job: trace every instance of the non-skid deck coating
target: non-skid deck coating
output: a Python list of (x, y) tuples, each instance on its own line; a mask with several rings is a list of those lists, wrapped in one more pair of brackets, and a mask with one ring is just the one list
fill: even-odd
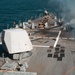
[[(28, 61), (29, 68), (26, 70), (32, 72), (37, 72), (38, 74), (39, 75), (75, 75), (75, 67), (74, 62), (75, 64), (74, 60), (75, 56), (74, 58), (72, 53), (71, 52), (71, 51), (75, 51), (75, 41), (73, 40), (74, 41), (70, 40), (64, 40), (60, 39), (58, 43), (59, 45), (60, 43), (60, 45), (65, 47), (65, 57), (62, 57), (64, 58), (60, 61), (56, 61), (58, 60), (55, 58), (54, 59), (52, 55), (52, 57), (47, 57), (50, 52), (47, 52), (47, 49), (49, 48), (35, 48), (32, 50), (33, 54)], [(50, 39), (49, 42), (45, 43), (43, 42), (47, 40), (48, 39), (43, 40), (45, 39), (43, 39), (38, 41), (33, 41), (33, 44), (46, 45), (48, 45), (53, 46), (54, 42), (54, 41)], [(40, 44), (39, 41), (42, 41)]]
[[(26, 29), (28, 33), (31, 33), (31, 36), (29, 37), (55, 37), (53, 38), (57, 37), (58, 34), (60, 30), (60, 28), (56, 29), (46, 30), (41, 30), (33, 29), (29, 30), (31, 29)], [(63, 31), (61, 31), (60, 39), (61, 38), (73, 38), (71, 32)]]
[[(63, 57), (61, 61), (57, 60), (58, 59), (53, 57), (55, 51), (53, 48), (51, 52), (47, 52), (48, 48), (48, 47), (41, 47), (43, 46), (53, 46), (55, 42), (56, 41), (51, 38), (42, 38), (34, 40), (32, 40), (32, 44), (35, 45), (37, 45), (42, 46), (40, 47), (34, 47), (32, 51), (33, 53), (31, 57), (24, 59), (20, 61), (21, 63), (26, 62), (27, 62), (29, 67), (28, 68), (26, 71), (29, 72), (37, 72), (38, 75), (75, 75), (75, 40), (73, 39), (62, 39), (65, 38), (71, 38), (70, 34), (68, 32), (63, 32), (61, 35), (63, 34), (63, 37), (60, 38), (58, 42), (59, 45), (60, 43), (60, 45), (65, 47), (65, 57)], [(51, 35), (48, 37), (53, 37), (56, 38), (58, 34), (58, 30), (56, 33), (56, 31), (54, 32), (53, 30), (53, 33), (50, 32), (46, 34), (45, 33), (43, 37), (47, 37), (48, 36), (44, 36), (48, 34), (49, 35)], [(41, 38), (43, 34), (42, 33), (38, 33), (30, 36), (36, 37), (35, 36), (39, 37), (40, 34)], [(48, 57), (48, 53), (49, 54), (51, 53), (53, 54), (52, 57)], [(1, 47), (0, 49), (1, 51)], [(57, 34), (54, 34), (55, 33)]]

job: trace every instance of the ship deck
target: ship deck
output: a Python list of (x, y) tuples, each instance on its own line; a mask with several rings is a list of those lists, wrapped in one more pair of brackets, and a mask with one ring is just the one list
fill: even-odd
[[(21, 63), (25, 61), (28, 63), (29, 67), (27, 70), (27, 72), (37, 72), (38, 75), (74, 75), (75, 73), (74, 69), (75, 71), (75, 39), (71, 37), (71, 35), (67, 32), (62, 32), (62, 33), (58, 42), (58, 43), (60, 46), (64, 46), (65, 48), (64, 56), (65, 54), (64, 58), (63, 56), (61, 60), (57, 59), (60, 57), (56, 58), (54, 58), (55, 49), (53, 48), (51, 52), (48, 52), (49, 46), (54, 46), (55, 40), (52, 39), (55, 38), (56, 38), (58, 33), (58, 30), (57, 32), (53, 30), (53, 34), (52, 32), (47, 33), (49, 34), (44, 35), (41, 33), (37, 33), (32, 35), (33, 38), (37, 38), (34, 40), (32, 40), (32, 44), (34, 45), (38, 45), (37, 46), (33, 48), (32, 53), (33, 53), (32, 56), (22, 61), (21, 62)], [(49, 57), (48, 55), (51, 54), (53, 55)], [(50, 35), (51, 36), (46, 36), (46, 35)]]
[[(38, 74), (39, 75), (66, 75), (68, 72), (68, 75), (74, 75), (75, 73), (74, 69), (72, 68), (75, 68), (75, 54), (73, 54), (71, 53), (75, 51), (75, 41), (70, 40), (66, 40), (60, 39), (58, 43), (59, 45), (60, 43), (60, 45), (65, 47), (65, 57), (63, 57), (61, 61), (58, 61), (56, 57), (55, 59), (52, 55), (52, 57), (47, 57), (49, 56), (47, 55), (51, 53), (46, 51), (49, 49), (44, 47), (43, 49), (42, 47), (40, 48), (36, 47), (38, 48), (35, 48), (32, 50), (33, 54), (28, 61), (29, 66), (30, 67), (26, 70), (32, 72), (37, 72)], [(49, 39), (50, 40), (46, 39), (42, 39), (43, 42), (39, 43), (39, 41), (34, 41), (33, 44), (36, 44), (48, 46), (49, 44), (49, 46), (53, 46), (54, 42), (53, 40)], [(46, 41), (48, 40), (48, 42), (47, 43), (43, 43)], [(54, 55), (54, 50), (52, 54)]]
[[(29, 72), (37, 72), (37, 75), (75, 75), (75, 70), (74, 72), (75, 68), (75, 39), (73, 38), (72, 37), (70, 33), (68, 32), (62, 31), (62, 32), (59, 39), (58, 44), (61, 46), (65, 47), (65, 50), (64, 55), (60, 61), (59, 55), (56, 59), (54, 56), (55, 50), (54, 48), (50, 49), (53, 51), (49, 52), (48, 51), (48, 50), (50, 46), (54, 46), (55, 40), (58, 34), (59, 30), (57, 29), (53, 30), (53, 29), (47, 32), (42, 32), (35, 30), (27, 30), (28, 34), (29, 33), (31, 32), (32, 34), (30, 36), (31, 41), (33, 45), (32, 56), (29, 57), (21, 60), (20, 63), (27, 62), (29, 67), (28, 67), (26, 71)], [(3, 61), (0, 61), (0, 65), (1, 63)], [(1, 50), (1, 46), (0, 45), (0, 50)], [(60, 54), (60, 53), (61, 52), (57, 53)], [(50, 55), (51, 53), (52, 55), (52, 56)], [(1, 51), (0, 52), (1, 55)]]

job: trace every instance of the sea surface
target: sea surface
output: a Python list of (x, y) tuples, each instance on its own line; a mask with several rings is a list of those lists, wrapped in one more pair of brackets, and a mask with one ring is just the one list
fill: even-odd
[[(9, 28), (13, 26), (14, 22), (19, 23), (19, 21), (24, 22), (22, 21), (26, 21), (30, 19), (34, 19), (38, 17), (39, 17), (40, 13), (41, 15), (41, 17), (45, 9), (49, 12), (53, 13), (54, 14), (58, 17), (64, 17), (65, 14), (69, 12), (69, 9), (68, 9), (66, 4), (67, 0), (65, 1), (66, 0), (61, 1), (63, 0), (0, 0), (0, 31), (2, 31), (2, 30), (7, 28), (7, 25), (9, 25)], [(75, 30), (73, 30), (73, 32), (74, 34), (75, 32), (74, 33)]]
[(8, 23), (10, 27), (13, 26), (14, 20), (17, 24), (19, 21), (27, 21), (29, 19), (34, 19), (38, 17), (40, 13), (41, 15), (44, 11), (46, 9), (50, 12), (54, 13), (55, 14), (61, 13), (62, 11), (62, 7), (59, 2), (58, 2), (55, 0), (0, 0), (0, 30), (6, 28)]

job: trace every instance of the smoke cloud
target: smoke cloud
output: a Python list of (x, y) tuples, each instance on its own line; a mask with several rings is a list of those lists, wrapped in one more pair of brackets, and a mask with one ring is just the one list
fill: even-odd
[[(75, 0), (49, 0), (49, 3), (48, 4), (53, 2), (53, 4), (51, 5), (55, 6), (56, 10), (57, 12), (58, 10), (59, 16), (60, 15), (63, 17), (64, 16), (66, 20), (70, 21), (70, 20), (75, 18)], [(59, 9), (61, 10), (59, 12), (58, 9)]]
[[(55, 1), (54, 2), (53, 6), (56, 2), (59, 6), (57, 7), (59, 8), (63, 11), (60, 12), (58, 11), (60, 16), (63, 17), (64, 17), (64, 18), (67, 24), (67, 21), (70, 25), (71, 26), (73, 27), (72, 33), (75, 38), (75, 0), (53, 0), (51, 1)], [(59, 10), (57, 8), (55, 7), (57, 10)], [(50, 0), (49, 0), (50, 3), (51, 0)]]
[[(62, 7), (66, 10), (62, 10), (66, 12), (64, 13), (65, 15), (65, 19), (71, 24), (69, 25), (73, 27), (72, 34), (74, 38), (75, 36), (75, 0), (63, 0), (63, 4), (67, 4), (63, 6), (65, 7)], [(62, 0), (60, 0), (60, 1), (61, 1)]]

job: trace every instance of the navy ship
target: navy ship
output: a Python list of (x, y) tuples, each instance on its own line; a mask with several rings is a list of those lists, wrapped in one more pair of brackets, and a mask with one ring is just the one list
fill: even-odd
[[(57, 19), (57, 17), (53, 14), (48, 13), (48, 12), (46, 9), (43, 16), (38, 18), (34, 20), (28, 20), (28, 22), (19, 23), (19, 25), (16, 25), (15, 23), (15, 29), (8, 29), (3, 31), (0, 37), (3, 39), (0, 39), (0, 75), (33, 75), (75, 75), (75, 44), (75, 40), (70, 32), (71, 29), (72, 31), (72, 27), (69, 26), (64, 23), (64, 19)], [(26, 47), (27, 45), (28, 43), (28, 47)], [(7, 51), (4, 50), (6, 49)], [(23, 34), (22, 32), (23, 30)], [(23, 44), (24, 42), (24, 46)], [(24, 49), (26, 50), (23, 50)]]

